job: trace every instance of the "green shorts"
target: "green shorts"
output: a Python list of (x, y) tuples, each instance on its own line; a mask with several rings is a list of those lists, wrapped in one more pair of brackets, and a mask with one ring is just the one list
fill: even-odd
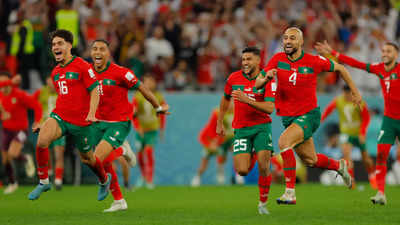
[(122, 145), (129, 133), (131, 128), (131, 124), (129, 121), (117, 122), (106, 122), (100, 121), (102, 122), (97, 122), (92, 124), (93, 130), (93, 136), (94, 144), (96, 145), (102, 140), (104, 140), (110, 144), (113, 148), (117, 148)]
[(285, 128), (289, 127), (292, 123), (295, 123), (300, 126), (303, 130), (304, 134), (304, 138), (303, 140), (305, 141), (312, 137), (313, 133), (317, 130), (320, 125), (321, 116), (320, 109), (319, 107), (314, 108), (314, 109), (303, 115), (297, 116), (283, 116), (282, 119), (282, 123)]
[(400, 120), (393, 119), (386, 116), (384, 116), (380, 132), (378, 138), (378, 144), (389, 144), (393, 145), (395, 142), (396, 137), (398, 137), (400, 140)]
[(214, 151), (206, 147), (203, 148), (203, 157), (210, 158), (211, 156), (218, 155), (226, 156), (231, 148), (233, 144), (234, 140), (234, 138), (231, 138), (227, 140), (218, 147), (216, 151)]
[(341, 144), (349, 143), (356, 147), (360, 149), (361, 152), (366, 151), (366, 147), (365, 143), (361, 143), (358, 136), (353, 136), (346, 134), (340, 134), (339, 140)]
[(61, 137), (55, 140), (51, 143), (50, 148), (52, 149), (57, 146), (60, 146), (65, 147), (66, 143), (66, 137), (64, 136)]
[(158, 130), (153, 130), (155, 131), (150, 131), (144, 132), (144, 133), (143, 137), (136, 133), (136, 137), (135, 146), (137, 149), (142, 149), (147, 145), (153, 146), (157, 143), (158, 135), (159, 137), (158, 132), (159, 134)]
[(249, 127), (246, 127), (234, 130), (234, 136), (233, 153), (234, 155), (243, 153), (247, 153), (251, 154), (253, 151), (257, 152), (265, 150), (273, 151), (272, 139), (271, 124), (266, 122), (265, 124), (261, 124)]
[(72, 135), (72, 140), (79, 151), (83, 153), (89, 152), (93, 147), (92, 131), (92, 127), (91, 125), (85, 126), (78, 126), (65, 121), (59, 116), (53, 112), (50, 115), (50, 117), (55, 119), (60, 127), (62, 131), (62, 136), (68, 135)]

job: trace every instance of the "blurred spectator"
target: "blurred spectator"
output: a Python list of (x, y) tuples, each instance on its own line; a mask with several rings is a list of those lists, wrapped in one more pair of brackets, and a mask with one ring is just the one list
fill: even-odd
[(184, 60), (179, 60), (177, 64), (176, 68), (170, 72), (166, 74), (165, 82), (167, 91), (168, 90), (179, 91), (183, 90), (190, 81), (191, 79), (191, 75), (189, 71), (187, 62)]
[(136, 42), (129, 48), (128, 53), (127, 67), (133, 71), (138, 79), (141, 79), (143, 76), (145, 72), (145, 66), (144, 64), (145, 58), (142, 45), (138, 42)]
[(171, 43), (164, 38), (164, 32), (162, 27), (157, 25), (154, 29), (152, 37), (148, 38), (145, 42), (145, 46), (146, 56), (149, 64), (154, 66), (159, 58), (159, 57), (168, 58), (172, 58), (174, 54), (173, 49)]
[(73, 0), (65, 0), (63, 7), (56, 12), (56, 28), (59, 29), (64, 29), (68, 30), (72, 33), (74, 37), (73, 44), (73, 48), (77, 49), (79, 41), (80, 26), (79, 15), (77, 11), (72, 7), (73, 5)]

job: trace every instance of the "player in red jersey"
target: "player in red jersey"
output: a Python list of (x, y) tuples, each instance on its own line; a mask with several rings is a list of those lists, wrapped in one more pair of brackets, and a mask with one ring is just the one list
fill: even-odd
[(278, 81), (276, 95), (276, 107), (277, 115), (282, 116), (282, 122), (285, 128), (284, 132), (280, 136), (278, 145), (284, 162), (284, 172), (286, 184), (286, 191), (281, 197), (277, 199), (278, 204), (296, 204), (295, 188), (296, 166), (296, 162), (293, 149), (307, 166), (338, 171), (343, 178), (347, 186), (351, 188), (351, 177), (348, 172), (346, 163), (343, 159), (339, 161), (329, 158), (323, 154), (316, 154), (315, 148), (312, 136), (315, 131), (319, 127), (321, 114), (317, 104), (316, 87), (318, 74), (325, 71), (338, 71), (350, 88), (354, 96), (353, 101), (359, 105), (361, 101), (361, 97), (348, 72), (342, 65), (335, 63), (323, 57), (311, 55), (306, 53), (302, 50), (303, 40), (302, 30), (292, 27), (286, 30), (283, 35), (283, 44), (284, 52), (277, 53), (270, 60), (257, 79), (256, 87), (260, 88), (276, 75)]
[(73, 37), (72, 33), (66, 30), (56, 30), (51, 34), (52, 52), (58, 65), (52, 71), (51, 76), (58, 95), (56, 102), (56, 106), (47, 120), (42, 125), (33, 127), (34, 131), (40, 130), (38, 136), (36, 152), (36, 158), (38, 167), (37, 171), (40, 181), (34, 190), (29, 194), (28, 199), (33, 200), (38, 199), (42, 192), (48, 191), (51, 187), (48, 176), (49, 146), (55, 140), (65, 135), (71, 135), (76, 146), (79, 149), (82, 162), (88, 165), (97, 176), (100, 182), (100, 186), (98, 194), (98, 200), (102, 200), (106, 198), (111, 181), (111, 174), (106, 174), (102, 163), (94, 154), (92, 150), (93, 146), (91, 123), (96, 121), (95, 115), (99, 100), (99, 84), (91, 67), (88, 63), (81, 58), (72, 55), (71, 50), (73, 41)]
[(39, 122), (40, 118), (42, 115), (42, 109), (39, 102), (25, 92), (16, 87), (12, 86), (15, 84), (15, 79), (10, 79), (10, 74), (6, 72), (0, 72), (0, 85), (7, 85), (0, 87), (0, 104), (2, 116), (2, 140), (1, 144), (2, 162), (5, 167), (5, 171), (8, 177), (9, 185), (4, 189), (4, 194), (11, 194), (18, 188), (18, 184), (14, 172), (12, 164), (15, 159), (21, 160), (25, 162), (25, 167), (28, 177), (33, 177), (35, 172), (35, 168), (32, 156), (21, 152), (27, 137), (28, 121), (27, 111), (30, 109), (34, 109), (34, 125)]
[[(166, 113), (170, 107), (166, 104), (160, 105), (158, 101), (152, 93), (143, 85), (139, 81), (132, 71), (124, 67), (119, 66), (111, 61), (109, 46), (108, 42), (104, 40), (95, 40), (91, 47), (91, 57), (94, 63), (95, 74), (101, 85), (100, 101), (96, 115), (97, 122), (93, 124), (95, 141), (94, 139), (94, 144), (96, 144), (95, 155), (103, 162), (106, 172), (112, 174), (112, 179), (110, 189), (114, 199), (112, 206), (103, 212), (112, 212), (127, 209), (127, 204), (122, 195), (118, 182), (117, 175), (113, 168), (112, 163), (114, 159), (122, 154), (133, 167), (136, 163), (136, 159), (132, 151), (125, 148), (119, 148), (124, 142), (131, 129), (131, 125), (130, 120), (134, 111), (128, 99), (128, 91), (138, 89), (157, 110), (158, 113)], [(115, 151), (111, 156), (110, 153), (114, 150)]]
[(251, 164), (253, 152), (257, 155), (259, 174), (258, 185), (260, 194), (259, 199), (258, 210), (260, 214), (269, 214), (266, 205), (271, 182), (270, 165), (270, 160), (273, 151), (271, 129), (271, 119), (269, 115), (274, 109), (274, 93), (275, 83), (270, 82), (264, 86), (262, 90), (257, 90), (254, 86), (257, 76), (260, 70), (260, 50), (255, 47), (247, 47), (242, 52), (242, 69), (231, 74), (228, 78), (225, 86), (224, 95), (221, 100), (220, 105), (220, 112), (218, 116), (216, 132), (220, 135), (225, 135), (223, 119), (229, 107), (231, 96), (234, 100), (234, 118), (232, 124), (234, 131), (233, 157), (235, 170), (242, 176), (246, 176), (249, 172), (252, 166)]
[(370, 73), (375, 74), (380, 80), (382, 90), (382, 94), (384, 98), (384, 116), (380, 133), (378, 139), (376, 169), (376, 179), (378, 187), (378, 191), (376, 195), (371, 198), (372, 203), (384, 205), (387, 203), (386, 197), (384, 193), (385, 185), (385, 180), (387, 169), (387, 160), (391, 147), (395, 142), (396, 137), (400, 138), (400, 64), (397, 63), (399, 48), (396, 44), (389, 42), (385, 43), (382, 48), (382, 62), (374, 64), (364, 63), (343, 54), (339, 53), (332, 49), (330, 45), (326, 41), (323, 43), (319, 43), (314, 47), (322, 54), (330, 54), (338, 58), (339, 62), (346, 64), (359, 69), (365, 70)]

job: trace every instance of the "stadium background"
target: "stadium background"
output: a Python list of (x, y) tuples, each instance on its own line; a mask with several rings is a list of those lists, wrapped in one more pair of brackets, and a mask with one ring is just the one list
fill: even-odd
[[(168, 1), (146, 0), (118, 0), (114, 1), (102, 0), (73, 1), (51, 0), (6, 0), (0, 2), (0, 69), (9, 71), (13, 74), (20, 73), (23, 77), (22, 88), (32, 92), (39, 88), (54, 64), (48, 48), (48, 32), (63, 26), (61, 11), (73, 12), (78, 23), (70, 29), (79, 36), (74, 52), (86, 59), (88, 58), (88, 47), (93, 39), (104, 38), (110, 41), (113, 55), (116, 62), (134, 70), (139, 77), (148, 71), (157, 78), (159, 88), (165, 93), (167, 101), (172, 106), (172, 115), (168, 117), (165, 141), (156, 146), (156, 168), (155, 181), (156, 185), (188, 184), (196, 169), (201, 153), (201, 147), (197, 140), (198, 133), (209, 117), (211, 109), (217, 106), (221, 95), (225, 78), (233, 71), (239, 69), (241, 49), (247, 45), (256, 45), (262, 49), (262, 60), (264, 64), (275, 52), (280, 51), (279, 38), (284, 28), (290, 25), (296, 25), (305, 32), (305, 51), (314, 52), (312, 48), (315, 41), (326, 39), (338, 50), (361, 60), (372, 62), (380, 60), (380, 44), (388, 40), (397, 41), (400, 34), (398, 13), (400, 1), (377, 0), (315, 1), (272, 0), (266, 1), (249, 0), (245, 1), (233, 0), (221, 1), (199, 0), (174, 0)], [(348, 68), (370, 107), (377, 107), (382, 111), (383, 103), (378, 80), (362, 71)], [(319, 102), (322, 109), (335, 95), (339, 94), (343, 83), (334, 72), (321, 75), (318, 82)], [(32, 30), (27, 29), (27, 33), (33, 31), (33, 53), (22, 48), (15, 50), (12, 46), (15, 28), (26, 19), (32, 24)], [(337, 118), (333, 114), (326, 123), (320, 127), (315, 136), (317, 151), (323, 151), (326, 142), (325, 127), (329, 121), (335, 122)], [(282, 129), (279, 118), (273, 116), (273, 141), (276, 149), (277, 139)], [(210, 184), (215, 183), (214, 174), (215, 169), (212, 163), (211, 167), (204, 176), (203, 183)], [(88, 169), (83, 166), (82, 182), (89, 183), (95, 182)], [(32, 152), (35, 137), (31, 135), (30, 142), (24, 150)], [(73, 182), (66, 168), (66, 183)], [(131, 175), (135, 179), (139, 173), (136, 167)], [(226, 171), (228, 175), (232, 166), (229, 160)], [(368, 149), (373, 156), (376, 152), (373, 146)], [(133, 147), (133, 130), (129, 140)], [(20, 180), (31, 184), (34, 180)], [(371, 136), (372, 146), (375, 138)]]

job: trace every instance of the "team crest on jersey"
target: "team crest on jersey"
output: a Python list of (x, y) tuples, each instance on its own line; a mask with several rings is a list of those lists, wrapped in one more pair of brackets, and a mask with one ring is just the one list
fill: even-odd
[(12, 105), (13, 104), (16, 104), (17, 102), (17, 100), (14, 96), (11, 100)]
[(391, 76), (392, 81), (393, 80), (398, 78), (397, 74), (396, 73), (392, 73)]
[(95, 75), (92, 69), (90, 69), (89, 70), (88, 69), (89, 75), (91, 78), (95, 78)]
[(114, 136), (118, 136), (119, 135), (119, 131), (116, 131)]
[(134, 76), (131, 72), (127, 72), (125, 76), (125, 77), (128, 81), (132, 81), (135, 77)]

